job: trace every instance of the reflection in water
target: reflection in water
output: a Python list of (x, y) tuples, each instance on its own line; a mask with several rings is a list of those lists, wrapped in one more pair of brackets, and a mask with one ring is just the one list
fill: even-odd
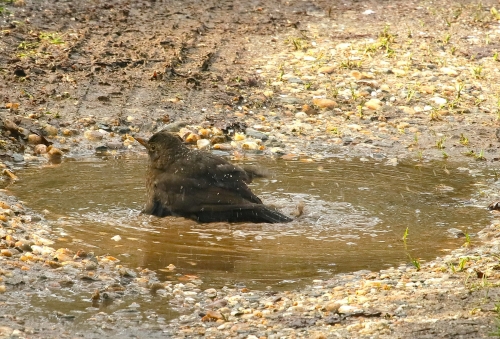
[[(40, 170), (28, 169), (19, 177), (23, 179), (10, 188), (32, 208), (51, 211), (48, 217), (61, 238), (55, 247), (93, 249), (98, 255), (107, 253), (116, 257), (129, 267), (146, 267), (157, 271), (164, 279), (177, 280), (179, 274), (195, 274), (212, 287), (240, 284), (255, 288), (291, 289), (316, 278), (327, 277), (333, 273), (365, 269), (374, 270), (407, 262), (408, 251), (413, 258), (430, 259), (440, 255), (441, 250), (459, 246), (464, 239), (451, 239), (446, 230), (453, 227), (472, 232), (486, 226), (488, 215), (484, 210), (466, 205), (474, 191), (474, 179), (451, 169), (449, 175), (442, 170), (402, 164), (395, 167), (373, 162), (333, 160), (316, 163), (287, 162), (259, 158), (254, 161), (270, 169), (272, 177), (255, 181), (251, 188), (267, 203), (275, 205), (286, 214), (293, 212), (299, 200), (305, 203), (304, 215), (290, 224), (230, 224), (226, 223), (198, 224), (191, 220), (169, 217), (161, 219), (139, 214), (145, 197), (144, 181), (146, 157), (121, 159), (85, 159), (65, 162), (59, 166)], [(401, 239), (407, 226), (409, 228), (408, 249), (404, 249)], [(115, 242), (110, 238), (119, 234), (122, 240)], [(166, 268), (172, 264), (177, 267), (173, 271)]]

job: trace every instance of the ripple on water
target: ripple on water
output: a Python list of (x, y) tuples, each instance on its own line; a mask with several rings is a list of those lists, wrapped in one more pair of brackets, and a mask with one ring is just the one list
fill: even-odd
[[(19, 182), (10, 188), (32, 208), (51, 211), (48, 217), (61, 237), (57, 245), (74, 249), (87, 246), (99, 254), (107, 253), (118, 258), (131, 267), (147, 267), (155, 270), (166, 279), (176, 279), (175, 274), (195, 274), (211, 285), (221, 286), (238, 282), (259, 288), (271, 285), (289, 288), (299, 285), (310, 278), (320, 278), (333, 273), (382, 268), (407, 262), (408, 253), (425, 261), (441, 254), (442, 249), (459, 246), (461, 239), (451, 239), (446, 229), (457, 228), (471, 232), (488, 224), (488, 214), (469, 203), (476, 191), (477, 180), (461, 170), (433, 168), (403, 164), (388, 166), (378, 162), (332, 160), (319, 163), (288, 162), (258, 159), (258, 163), (269, 168), (273, 176), (253, 182), (252, 189), (268, 204), (272, 204), (287, 214), (292, 213), (301, 200), (305, 203), (304, 215), (290, 224), (230, 224), (226, 223), (198, 224), (193, 221), (169, 217), (161, 219), (140, 214), (145, 195), (144, 180), (146, 158), (139, 157), (125, 159), (86, 159), (66, 162), (57, 167), (25, 170)], [(407, 227), (409, 231), (406, 250), (401, 239)], [(165, 268), (171, 264), (177, 267), (174, 273)], [(41, 199), (32, 192), (44, 192)], [(111, 240), (116, 235), (121, 236), (119, 241)]]

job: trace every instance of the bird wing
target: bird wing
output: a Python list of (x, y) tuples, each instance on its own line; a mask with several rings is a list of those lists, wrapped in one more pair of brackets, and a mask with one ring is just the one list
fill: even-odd
[[(247, 183), (251, 182), (251, 179), (245, 170), (238, 166), (230, 163), (226, 160), (212, 154), (193, 151), (188, 155), (190, 156), (179, 158), (167, 172), (176, 175), (183, 180), (188, 180), (192, 179), (193, 186), (200, 185), (206, 187), (218, 187), (217, 193), (222, 194), (227, 194), (231, 193), (237, 195), (250, 202), (262, 205), (262, 201), (248, 188)], [(183, 177), (183, 174), (189, 174), (189, 177)]]
[[(260, 204), (262, 203), (258, 197), (254, 196), (260, 202), (251, 201), (240, 191), (217, 186), (210, 181), (202, 178), (187, 178), (183, 176), (175, 175), (168, 173), (163, 173), (155, 179), (155, 199), (161, 201), (174, 213), (177, 211), (188, 212), (197, 212), (203, 209), (203, 206), (216, 206), (247, 205)], [(253, 195), (248, 188), (248, 192)]]

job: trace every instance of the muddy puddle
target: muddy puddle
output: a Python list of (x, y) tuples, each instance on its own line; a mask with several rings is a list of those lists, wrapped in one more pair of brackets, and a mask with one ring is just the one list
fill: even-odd
[[(275, 205), (288, 215), (301, 200), (305, 203), (305, 214), (290, 224), (199, 224), (186, 219), (169, 217), (162, 219), (139, 214), (145, 197), (144, 178), (147, 159), (144, 155), (118, 158), (90, 158), (67, 161), (57, 166), (40, 169), (28, 168), (19, 176), (23, 179), (8, 188), (32, 208), (45, 213), (59, 239), (54, 247), (93, 250), (97, 255), (108, 254), (120, 259), (122, 264), (133, 268), (140, 267), (155, 270), (162, 279), (177, 281), (186, 276), (197, 276), (211, 287), (240, 285), (256, 289), (294, 289), (316, 278), (324, 278), (336, 273), (364, 270), (377, 270), (410, 262), (409, 255), (423, 262), (463, 244), (465, 238), (456, 238), (447, 230), (455, 228), (472, 234), (488, 224), (490, 216), (484, 207), (473, 203), (477, 191), (476, 180), (461, 169), (445, 168), (440, 164), (417, 166), (413, 163), (391, 166), (381, 162), (333, 159), (310, 163), (256, 158), (245, 162), (264, 165), (272, 172), (269, 178), (257, 180), (251, 187), (266, 203)], [(408, 231), (406, 248), (401, 240), (407, 227)]]

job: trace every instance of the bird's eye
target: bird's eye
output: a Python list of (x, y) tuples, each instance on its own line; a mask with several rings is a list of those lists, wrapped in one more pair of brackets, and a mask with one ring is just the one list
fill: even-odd
[(156, 150), (156, 146), (154, 145), (152, 145), (148, 148), (152, 151), (155, 151)]

